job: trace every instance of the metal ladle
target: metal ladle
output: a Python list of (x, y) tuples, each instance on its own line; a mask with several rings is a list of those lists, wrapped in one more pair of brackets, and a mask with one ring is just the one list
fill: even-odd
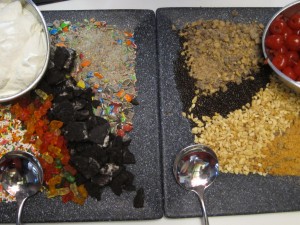
[(25, 202), (27, 198), (37, 193), (41, 189), (43, 181), (43, 171), (41, 166), (38, 160), (31, 154), (26, 152), (20, 151), (12, 151), (7, 153), (1, 158), (0, 163), (0, 181), (4, 189), (11, 195), (16, 197), (18, 209), (18, 213), (16, 223), (17, 225), (21, 225), (21, 216), (23, 207)]
[(207, 187), (215, 180), (219, 172), (218, 167), (218, 160), (216, 155), (209, 147), (199, 144), (189, 146), (181, 150), (177, 155), (174, 164), (173, 171), (177, 182), (183, 187), (188, 190), (195, 192), (199, 198), (201, 204), (203, 215), (205, 225), (209, 224), (204, 202), (204, 192)]

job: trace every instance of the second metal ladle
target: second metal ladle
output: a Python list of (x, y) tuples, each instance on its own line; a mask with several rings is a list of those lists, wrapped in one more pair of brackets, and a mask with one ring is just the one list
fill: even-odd
[(18, 212), (16, 224), (19, 225), (21, 224), (21, 216), (23, 207), (25, 202), (27, 198), (37, 193), (41, 189), (43, 181), (43, 171), (41, 166), (38, 160), (34, 156), (29, 153), (21, 151), (12, 151), (7, 153), (1, 158), (0, 163), (0, 181), (4, 189), (11, 195), (16, 197), (18, 208)]
[(198, 144), (189, 146), (181, 150), (176, 157), (174, 164), (173, 171), (177, 182), (183, 187), (188, 190), (195, 192), (199, 198), (202, 208), (204, 221), (205, 225), (209, 224), (206, 210), (204, 202), (204, 190), (215, 180), (217, 176), (219, 171), (218, 160), (216, 155), (209, 147), (202, 145)]

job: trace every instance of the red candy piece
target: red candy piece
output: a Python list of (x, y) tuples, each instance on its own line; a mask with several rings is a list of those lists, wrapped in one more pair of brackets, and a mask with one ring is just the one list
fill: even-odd
[(117, 133), (117, 136), (123, 137), (125, 135), (125, 131), (121, 129), (118, 129), (116, 135)]
[(129, 124), (124, 124), (126, 125), (122, 125), (124, 126), (122, 127), (125, 132), (130, 132), (133, 128), (133, 126)]

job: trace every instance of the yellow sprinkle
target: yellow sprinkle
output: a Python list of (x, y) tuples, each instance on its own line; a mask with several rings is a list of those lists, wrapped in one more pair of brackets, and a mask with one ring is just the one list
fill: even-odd
[(48, 96), (45, 92), (40, 89), (36, 89), (35, 91), (38, 96), (44, 100), (45, 100), (49, 97)]
[(85, 82), (83, 80), (79, 80), (77, 84), (77, 86), (83, 89), (85, 88)]

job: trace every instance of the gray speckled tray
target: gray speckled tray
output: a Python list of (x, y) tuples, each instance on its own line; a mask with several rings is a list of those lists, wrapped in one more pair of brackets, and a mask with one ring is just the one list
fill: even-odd
[[(175, 73), (175, 65), (180, 47), (179, 39), (175, 32), (171, 30), (172, 25), (181, 28), (185, 23), (194, 21), (201, 18), (206, 19), (221, 19), (248, 22), (254, 20), (260, 21), (265, 24), (278, 9), (270, 8), (235, 8), (239, 12), (239, 16), (233, 18), (231, 13), (234, 8), (162, 8), (157, 10), (157, 25), (160, 83), (160, 93), (161, 107), (163, 159), (164, 195), (164, 207), (165, 215), (169, 217), (189, 217), (198, 216), (201, 212), (200, 205), (194, 193), (188, 192), (177, 185), (172, 173), (172, 167), (175, 156), (178, 151), (189, 144), (193, 143), (193, 138), (190, 132), (190, 126), (188, 121), (181, 116), (182, 105), (178, 90), (174, 79)], [(300, 210), (300, 177), (264, 177), (253, 175), (246, 176), (240, 175), (221, 174), (215, 182), (206, 190), (205, 197), (208, 215), (212, 216), (223, 215), (264, 213), (273, 212), (293, 211)]]
[[(101, 201), (97, 202), (96, 200), (89, 198), (85, 205), (81, 206), (71, 203), (63, 204), (59, 198), (48, 199), (41, 193), (29, 199), (26, 203), (23, 213), (23, 221), (27, 223), (30, 222), (51, 222), (84, 221), (121, 220), (131, 220), (154, 219), (161, 218), (163, 214), (162, 199), (162, 183), (160, 162), (159, 139), (158, 104), (158, 87), (155, 25), (155, 15), (153, 11), (147, 10), (104, 10), (102, 11), (60, 11), (42, 12), (46, 19), (49, 23), (56, 19), (63, 19), (72, 21), (73, 23), (85, 19), (95, 18), (99, 20), (105, 20), (109, 24), (113, 24), (122, 29), (128, 28), (134, 31), (136, 43), (138, 47), (137, 54), (137, 65), (136, 70), (137, 78), (138, 98), (140, 105), (135, 107), (136, 116), (134, 118), (134, 130), (131, 134), (133, 140), (130, 146), (130, 150), (135, 154), (137, 163), (127, 168), (136, 175), (134, 183), (139, 187), (144, 187), (145, 193), (145, 201), (144, 208), (139, 209), (133, 208), (133, 201), (134, 193), (124, 193), (119, 197), (114, 195), (108, 187), (103, 194)], [(16, 216), (16, 203), (0, 203), (0, 223), (15, 222)]]

